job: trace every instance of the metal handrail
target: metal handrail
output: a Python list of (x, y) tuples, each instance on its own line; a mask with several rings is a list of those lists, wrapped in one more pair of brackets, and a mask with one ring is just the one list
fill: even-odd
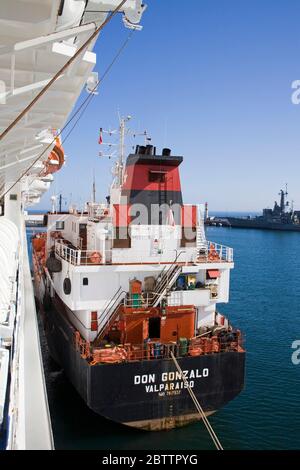
[(114, 299), (118, 297), (118, 295), (122, 289), (120, 285), (118, 289), (112, 298), (110, 299), (109, 300), (102, 313), (102, 315), (104, 315), (108, 309), (109, 309), (111, 304), (116, 300)]
[[(68, 244), (64, 243), (62, 239), (57, 239), (55, 242), (55, 251), (58, 256), (72, 264), (77, 266), (84, 265), (94, 266), (106, 264), (110, 264), (113, 251), (112, 249), (101, 251), (96, 249), (92, 250), (81, 250), (77, 248), (71, 248)], [(170, 262), (166, 259), (166, 254), (173, 253), (174, 250), (165, 250), (164, 252), (155, 263), (167, 264)], [(96, 252), (103, 256), (100, 262), (96, 263), (90, 260), (90, 256)], [(145, 255), (144, 251), (140, 250), (140, 252), (133, 252), (133, 256), (140, 253), (140, 259), (136, 264), (144, 264), (144, 259)], [(176, 256), (176, 260), (171, 262), (173, 265), (181, 254), (186, 254), (186, 251), (182, 251)], [(124, 258), (124, 260), (121, 259), (117, 262), (128, 262), (127, 258)], [(183, 262), (187, 263), (193, 259), (185, 259)], [(165, 266), (161, 273), (161, 274), (165, 271), (166, 267)]]
[[(184, 346), (178, 342), (161, 343), (156, 341), (150, 341), (140, 344), (131, 344), (118, 347), (126, 351), (126, 357), (122, 360), (126, 362), (151, 360), (160, 359), (167, 359), (171, 358), (171, 352), (177, 358), (194, 355), (208, 355), (221, 353), (234, 352), (238, 353), (244, 351), (244, 341), (243, 337), (238, 337), (234, 340), (223, 339), (220, 337), (210, 337), (201, 341), (200, 337), (190, 339)], [(208, 332), (203, 335), (203, 337), (212, 333)], [(96, 347), (93, 351), (97, 352)], [(103, 348), (106, 352), (107, 352), (107, 349)]]
[[(83, 250), (71, 248), (60, 240), (55, 240), (55, 251), (57, 255), (74, 265), (78, 266), (83, 265), (95, 266), (110, 263), (111, 256), (113, 251), (111, 250), (107, 250), (103, 253), (98, 250)], [(214, 250), (216, 252), (217, 256), (214, 261), (219, 262), (233, 262), (233, 249), (229, 247), (215, 243), (210, 241), (206, 241), (207, 246), (206, 253), (202, 256), (199, 254), (197, 259), (203, 258), (202, 259), (210, 262), (213, 261), (210, 257), (210, 250)], [(170, 267), (167, 269), (166, 263), (169, 261), (160, 259), (158, 262), (165, 265), (158, 277), (162, 279), (167, 274), (171, 272), (172, 267), (177, 264), (179, 256), (186, 253), (185, 251), (180, 251), (176, 256)], [(104, 255), (100, 261), (95, 263), (96, 262), (90, 260), (91, 255), (95, 253), (95, 252)], [(144, 252), (141, 251), (141, 259), (138, 263), (143, 264), (142, 256)], [(186, 258), (185, 263), (190, 262)], [(167, 255), (165, 251), (163, 255)], [(136, 255), (136, 252), (132, 254)]]
[[(166, 273), (163, 272), (168, 268), (165, 265), (163, 269), (161, 272), (158, 276), (158, 278), (161, 278), (160, 281), (161, 282), (165, 274), (169, 275), (168, 274), (168, 273), (175, 265), (179, 257), (182, 253), (186, 253), (184, 251), (180, 251), (178, 254), (176, 249), (176, 255), (175, 259), (171, 265), (168, 269)], [(157, 284), (157, 282), (155, 286), (156, 288)]]
[(127, 292), (123, 291), (121, 287), (119, 287), (119, 288), (115, 294), (108, 303), (104, 310), (98, 318), (97, 320), (100, 320), (100, 329), (93, 343), (97, 345), (97, 342), (103, 335), (106, 330), (110, 327), (112, 320), (121, 304), (123, 299), (119, 302), (118, 302), (121, 296)]
[[(219, 244), (211, 241), (207, 241), (207, 248), (208, 252), (205, 256), (208, 260), (209, 258), (210, 250), (214, 250), (217, 254), (219, 257), (219, 261), (233, 262), (233, 249), (224, 245)], [(216, 261), (218, 261), (217, 258)]]
[[(161, 295), (161, 293), (154, 292), (154, 291), (147, 292), (143, 291), (141, 295), (140, 301), (141, 303), (141, 307), (147, 308), (153, 306), (153, 301)], [(124, 306), (127, 307), (131, 308), (133, 307), (136, 300), (129, 297), (125, 297), (124, 302)]]

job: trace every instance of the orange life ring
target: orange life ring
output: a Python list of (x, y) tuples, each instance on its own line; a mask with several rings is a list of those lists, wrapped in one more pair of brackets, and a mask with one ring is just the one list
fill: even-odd
[(100, 252), (94, 251), (96, 252), (94, 252), (90, 255), (89, 260), (92, 264), (100, 264), (102, 260), (102, 256)]

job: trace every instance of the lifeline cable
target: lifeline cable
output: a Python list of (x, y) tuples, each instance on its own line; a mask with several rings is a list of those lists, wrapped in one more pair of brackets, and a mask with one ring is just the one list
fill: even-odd
[(112, 19), (119, 11), (126, 2), (128, 0), (122, 0), (118, 6), (111, 13), (106, 19), (92, 34), (87, 40), (76, 52), (59, 70), (37, 95), (21, 113), (17, 117), (2, 133), (0, 136), (0, 141), (3, 139), (31, 108), (45, 93), (51, 86), (73, 62), (86, 48), (88, 45), (100, 32)]
[(85, 99), (77, 109), (71, 117), (57, 134), (50, 143), (26, 169), (22, 173), (18, 178), (5, 192), (0, 195), (0, 198), (4, 197), (26, 174), (40, 159), (47, 151), (51, 149), (52, 145), (55, 143), (56, 137), (60, 137), (62, 133), (69, 125), (78, 114), (82, 110), (79, 117), (70, 131), (63, 140), (63, 144), (65, 142), (75, 127), (82, 116), (85, 110), (95, 95), (93, 93), (106, 76), (128, 43), (132, 36), (135, 31), (136, 30), (132, 30), (129, 34), (127, 38), (122, 45), (109, 65), (104, 72), (101, 78), (99, 79), (89, 95)]
[(95, 86), (92, 90), (90, 95), (88, 97), (82, 104), (85, 105), (82, 110), (74, 124), (66, 136), (62, 139), (62, 144), (65, 143), (82, 117), (85, 111), (94, 97), (95, 96), (93, 93), (104, 79), (116, 61), (127, 45), (132, 36), (135, 31), (136, 30), (132, 30), (123, 44), (117, 53), (112, 61), (109, 65), (104, 72), (102, 76), (97, 82)]

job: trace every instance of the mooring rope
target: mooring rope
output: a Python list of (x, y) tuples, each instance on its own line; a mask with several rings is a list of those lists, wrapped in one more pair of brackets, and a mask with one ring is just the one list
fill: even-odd
[(206, 427), (208, 432), (210, 435), (217, 450), (224, 450), (216, 434), (208, 420), (203, 409), (200, 404), (188, 382), (186, 378), (185, 378), (182, 370), (172, 351), (170, 351), (170, 355), (179, 373), (180, 373), (185, 386), (187, 389), (194, 403), (196, 408), (204, 423)]

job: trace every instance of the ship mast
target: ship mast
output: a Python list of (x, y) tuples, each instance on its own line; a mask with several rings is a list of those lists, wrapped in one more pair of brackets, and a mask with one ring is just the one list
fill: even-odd
[(121, 118), (119, 114), (119, 118), (120, 126), (119, 128), (120, 140), (119, 159), (118, 159), (116, 175), (117, 177), (116, 185), (117, 187), (121, 187), (123, 183), (124, 177), (124, 171), (125, 149), (125, 142), (126, 124), (131, 118), (131, 116), (127, 116), (126, 118), (122, 117)]
[(285, 201), (285, 197), (284, 192), (281, 188), (279, 195), (280, 195), (280, 212), (283, 213), (284, 211)]
[(119, 113), (119, 128), (112, 130), (105, 130), (101, 128), (103, 133), (109, 135), (110, 137), (115, 134), (119, 134), (119, 143), (112, 143), (104, 142), (102, 143), (110, 148), (110, 149), (115, 146), (119, 148), (118, 152), (115, 150), (107, 154), (102, 153), (104, 152), (99, 152), (99, 157), (107, 157), (110, 159), (116, 156), (116, 161), (112, 169), (112, 173), (114, 177), (111, 188), (117, 189), (121, 189), (124, 182), (125, 157), (126, 151), (125, 137), (130, 134), (134, 138), (138, 136), (143, 136), (145, 140), (145, 146), (149, 140), (151, 142), (151, 138), (148, 135), (146, 130), (141, 133), (132, 131), (126, 127), (127, 122), (131, 121), (131, 116), (121, 117)]
[(93, 171), (93, 180), (92, 195), (92, 201), (95, 205), (96, 199), (96, 190), (95, 175), (95, 171)]

